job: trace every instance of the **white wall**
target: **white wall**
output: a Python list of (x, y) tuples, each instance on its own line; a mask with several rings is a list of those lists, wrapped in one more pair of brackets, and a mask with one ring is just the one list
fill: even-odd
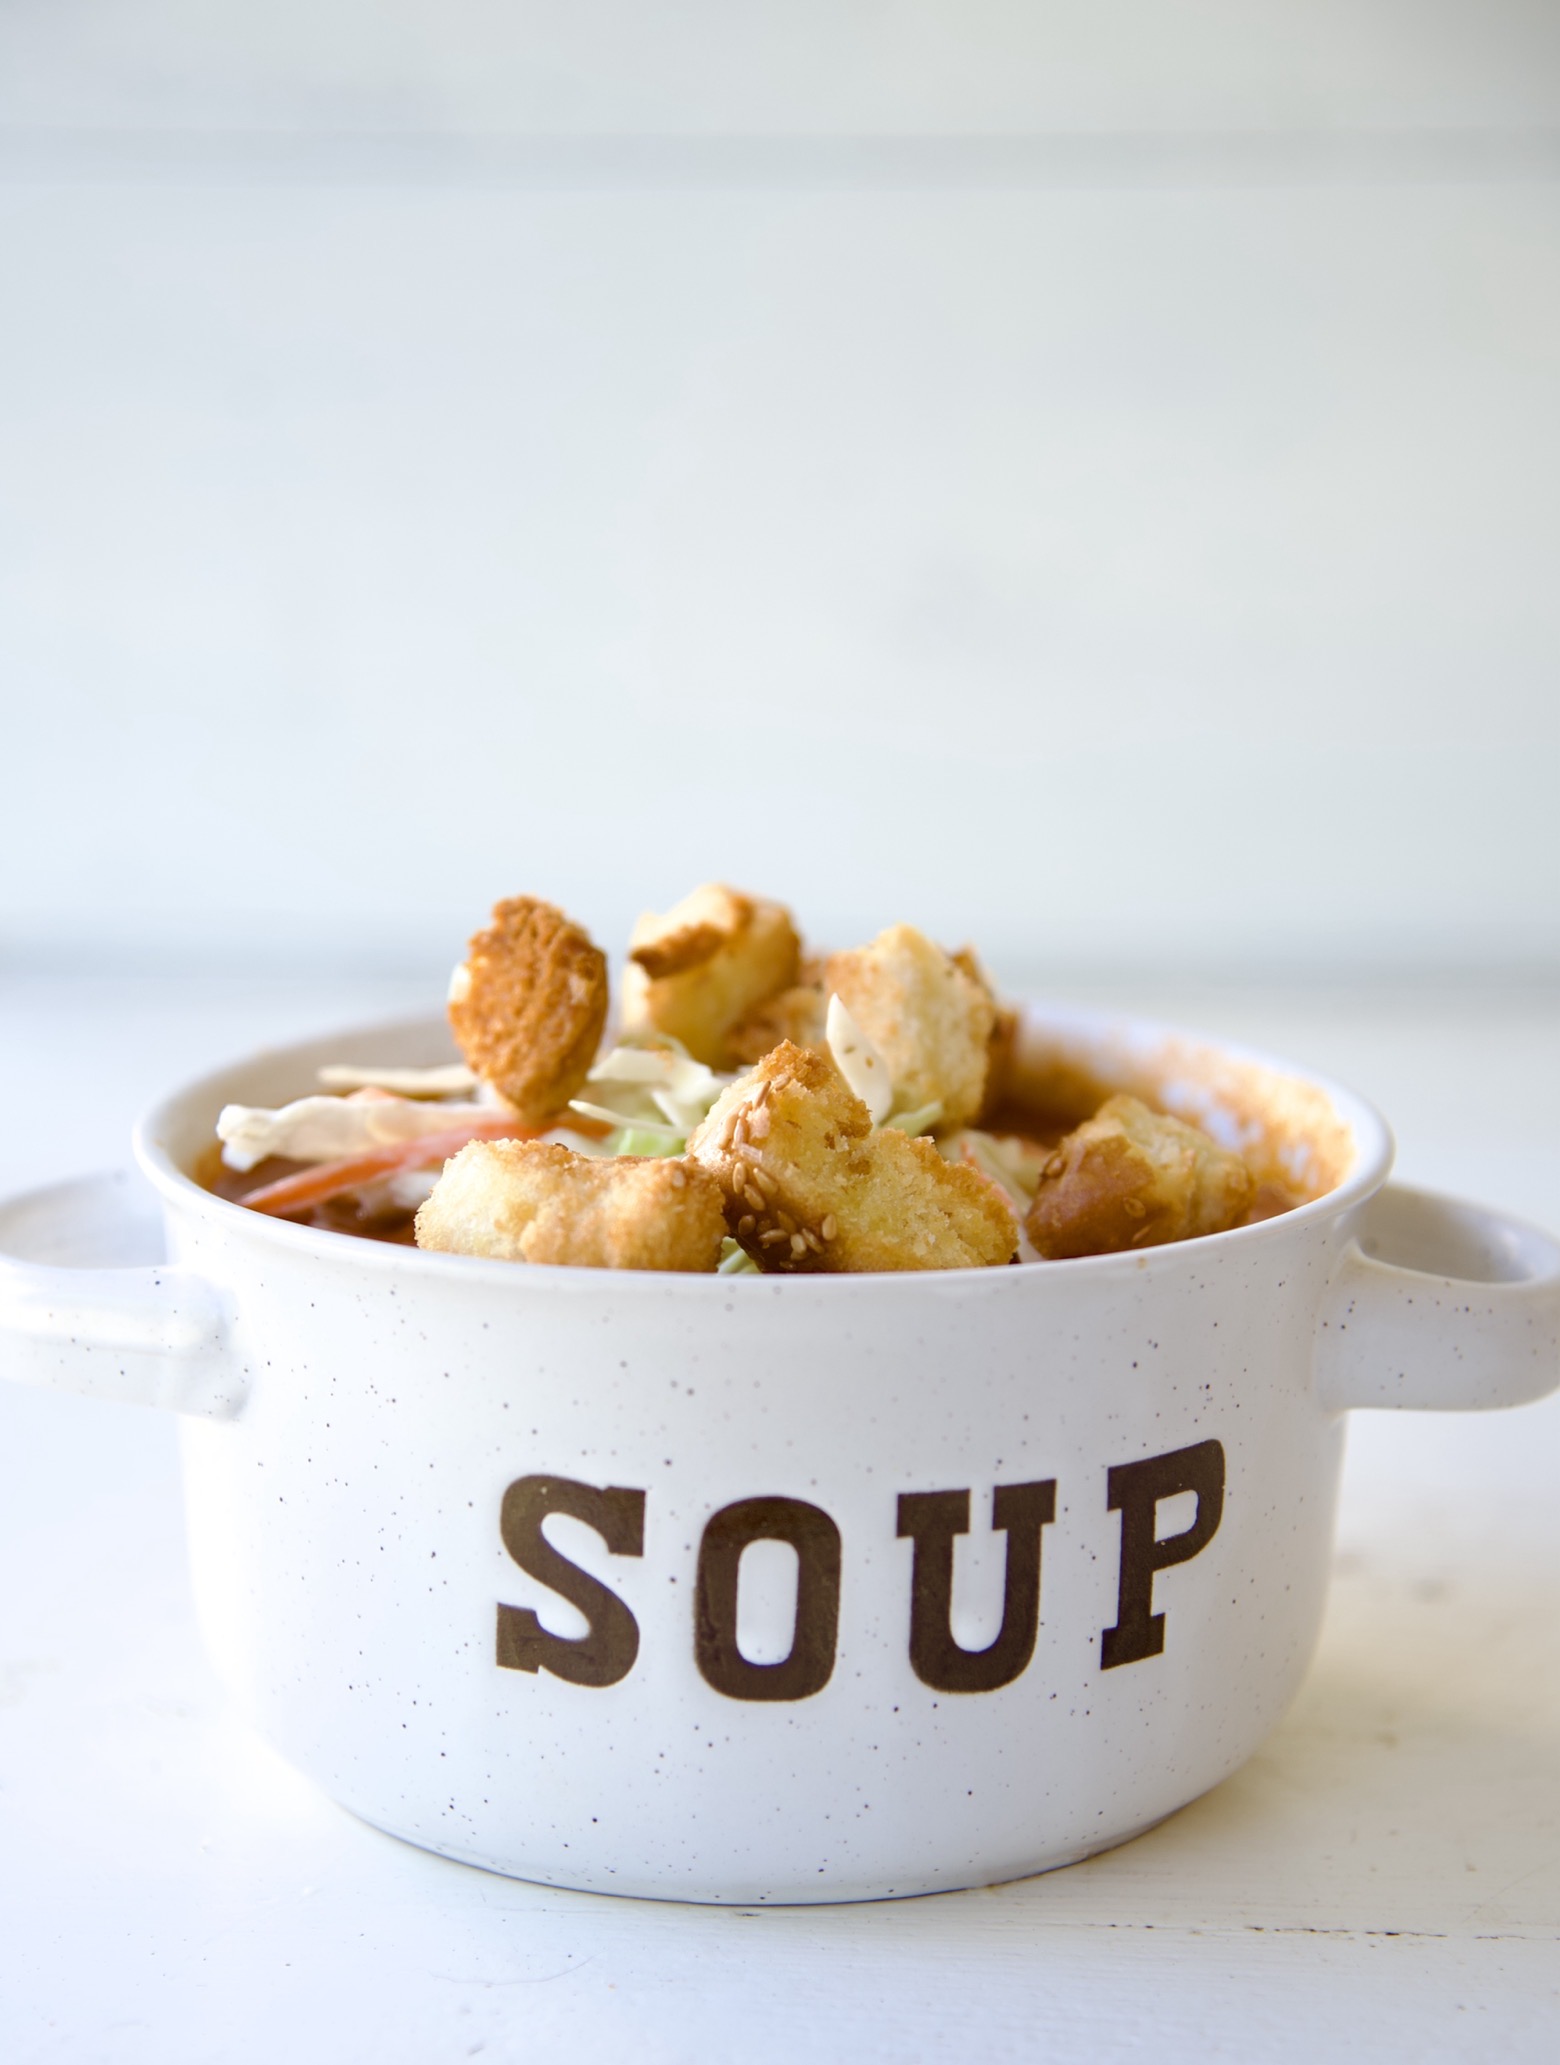
[[(999, 963), (1407, 968), (1551, 963), (1560, 951), (1560, 130), (1560, 10), (1544, 5), (637, 9), (668, 33), (607, 42), (607, 10), (108, 7), (14, 5), (0, 19), (0, 943), (13, 962), (159, 958), (439, 962), (499, 892), (551, 892), (616, 940), (634, 911), (714, 872), (786, 895), (835, 938), (901, 915), (984, 941)], [(746, 128), (748, 141), (534, 144), (615, 124), (664, 138)]]
[(384, 132), (779, 134), (1031, 133), (1154, 129), (1501, 128), (1552, 123), (1560, 111), (1560, 17), (1550, 0), (568, 0), (127, 0), (9, 0), (0, 21), (0, 117), (21, 127)]

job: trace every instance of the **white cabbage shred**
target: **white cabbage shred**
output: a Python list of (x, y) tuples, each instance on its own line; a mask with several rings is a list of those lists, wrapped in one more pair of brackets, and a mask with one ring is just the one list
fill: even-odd
[(978, 1128), (963, 1128), (935, 1143), (944, 1158), (972, 1167), (1002, 1193), (1013, 1211), (1018, 1227), (1018, 1251), (1020, 1261), (1041, 1260), (1024, 1231), (1024, 1222), (1052, 1150), (1020, 1136), (995, 1135)]
[(584, 1086), (585, 1094), (570, 1103), (570, 1110), (617, 1129), (609, 1150), (619, 1154), (680, 1155), (690, 1134), (736, 1076), (718, 1073), (691, 1058), (680, 1044), (659, 1033), (642, 1043), (629, 1037), (598, 1058)]
[(931, 1132), (943, 1116), (944, 1107), (941, 1100), (935, 1100), (906, 1112), (894, 1112), (882, 1123), (886, 1126), (901, 1130), (913, 1135), (918, 1135)]
[(415, 1099), (434, 1099), (473, 1094), (479, 1089), (479, 1079), (465, 1063), (450, 1063), (428, 1068), (394, 1067), (338, 1063), (322, 1066), (317, 1073), (318, 1080), (325, 1089), (340, 1091), (374, 1088), (399, 1096)]
[(466, 1122), (490, 1118), (492, 1105), (473, 1103), (429, 1103), (371, 1091), (347, 1096), (308, 1096), (276, 1109), (231, 1104), (223, 1108), (216, 1123), (225, 1165), (246, 1172), (271, 1155), (307, 1162), (331, 1161), (451, 1131)]
[(854, 1094), (867, 1106), (874, 1125), (881, 1125), (891, 1110), (894, 1092), (888, 1068), (882, 1055), (862, 1031), (838, 995), (830, 993), (826, 1016), (826, 1041), (837, 1068)]
[(364, 1183), (348, 1194), (354, 1199), (360, 1218), (370, 1220), (415, 1212), (426, 1200), (439, 1180), (442, 1169), (400, 1170), (387, 1177)]

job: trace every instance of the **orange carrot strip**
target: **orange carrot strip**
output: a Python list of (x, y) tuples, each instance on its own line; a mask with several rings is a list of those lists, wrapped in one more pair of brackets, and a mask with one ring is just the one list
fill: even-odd
[(284, 1214), (328, 1200), (371, 1181), (405, 1170), (440, 1163), (474, 1139), (520, 1139), (537, 1137), (534, 1130), (518, 1126), (513, 1117), (495, 1116), (465, 1123), (456, 1129), (390, 1145), (358, 1156), (320, 1164), (258, 1187), (237, 1200), (244, 1207), (270, 1214)]

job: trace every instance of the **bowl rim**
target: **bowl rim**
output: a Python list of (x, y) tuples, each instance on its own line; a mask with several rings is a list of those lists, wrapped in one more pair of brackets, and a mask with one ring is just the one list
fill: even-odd
[(1285, 1212), (1244, 1226), (1144, 1249), (991, 1268), (771, 1276), (604, 1270), (444, 1254), (258, 1214), (205, 1188), (176, 1159), (168, 1138), (198, 1105), (231, 1101), (235, 1080), (263, 1066), (314, 1056), (327, 1044), (340, 1056), (357, 1043), (448, 1032), (443, 1014), (425, 1013), (378, 1020), (254, 1050), (167, 1092), (144, 1112), (131, 1133), (135, 1162), (168, 1205), (198, 1214), (254, 1242), (344, 1265), (529, 1289), (554, 1288), (600, 1296), (670, 1295), (691, 1297), (752, 1296), (755, 1284), (794, 1299), (849, 1297), (890, 1282), (925, 1291), (988, 1289), (1113, 1273), (1126, 1277), (1193, 1266), (1213, 1250), (1247, 1250), (1350, 1211), (1382, 1187), (1391, 1169), (1396, 1144), (1385, 1119), (1369, 1101), (1336, 1080), (1261, 1049), (1153, 1018), (1028, 996), (1010, 1000), (1025, 1016), (1075, 1037), (1184, 1046), (1285, 1077), (1323, 1094), (1354, 1140), (1353, 1164), (1335, 1187)]

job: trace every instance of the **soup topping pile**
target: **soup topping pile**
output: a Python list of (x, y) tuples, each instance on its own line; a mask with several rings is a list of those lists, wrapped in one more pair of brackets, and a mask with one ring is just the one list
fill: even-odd
[(808, 958), (785, 906), (714, 883), (635, 925), (611, 1034), (608, 962), (584, 930), (552, 905), (524, 896), (499, 903), (452, 978), (448, 1018), (464, 1062), (426, 1069), (328, 1066), (316, 1092), (275, 1110), (229, 1104), (219, 1116), (211, 1187), (257, 1211), (430, 1249), (521, 1262), (671, 1271), (780, 1274), (945, 1269), (1111, 1253), (1227, 1230), (1263, 1209), (1248, 1164), (1195, 1127), (1121, 1094), (1064, 1133), (1007, 1106), (1006, 1062), (1014, 1025), (971, 951), (948, 952), (903, 923), (852, 950)]

